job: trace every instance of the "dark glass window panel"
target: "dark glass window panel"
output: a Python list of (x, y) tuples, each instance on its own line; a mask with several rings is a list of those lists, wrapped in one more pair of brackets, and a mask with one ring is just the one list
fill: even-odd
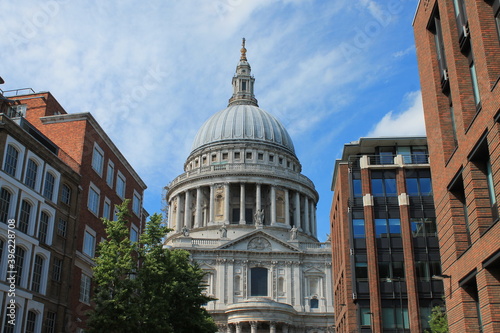
[(4, 164), (4, 171), (13, 177), (15, 177), (16, 172), (19, 153), (13, 146), (9, 145), (8, 145), (7, 149), (6, 158)]
[(383, 184), (383, 180), (381, 179), (373, 179), (371, 180), (372, 188), (372, 192), (373, 196), (384, 196)]
[(354, 219), (352, 220), (353, 228), (353, 237), (356, 238), (365, 238), (365, 226), (364, 219)]
[(314, 298), (310, 300), (310, 307), (313, 308), (318, 308), (319, 306), (319, 300), (315, 298)]
[(353, 179), (353, 193), (355, 197), (359, 197), (362, 196), (362, 186), (361, 179)]
[(40, 292), (40, 288), (42, 275), (42, 272), (44, 260), (41, 256), (37, 255), (36, 254), (33, 270), (32, 285), (31, 287), (32, 291), (36, 292)]
[(16, 247), (15, 256), (16, 254), (15, 267), (15, 271), (17, 271), (17, 275), (15, 277), (15, 283), (18, 287), (20, 285), (23, 271), (23, 267), (25, 255), (25, 250), (19, 247)]
[(51, 200), (52, 200), (54, 189), (55, 182), (55, 178), (51, 173), (47, 172), (46, 175), (44, 189), (43, 195), (47, 198)]
[(25, 180), (25, 184), (29, 187), (33, 189), (35, 188), (36, 182), (36, 178), (37, 174), (38, 166), (32, 159), (29, 159), (27, 165)]
[(396, 179), (395, 179), (389, 178), (391, 179), (386, 179), (384, 180), (386, 196), (397, 196), (397, 192)]
[(392, 272), (392, 276), (395, 278), (405, 278), (404, 263), (403, 261), (393, 261), (392, 264), (393, 271)]
[(375, 233), (377, 238), (383, 237), (387, 237), (388, 234), (387, 221), (386, 219), (375, 219)]
[(31, 205), (25, 200), (23, 200), (21, 204), (21, 209), (19, 217), (18, 226), (18, 228), (21, 232), (26, 233), (28, 232), (29, 223), (31, 211)]
[(49, 220), (49, 216), (44, 212), (41, 213), (40, 221), (38, 238), (41, 243), (46, 243), (47, 241), (47, 236)]
[(7, 223), (10, 206), (11, 199), (11, 195), (9, 191), (8, 191), (4, 188), (3, 187), (0, 191), (0, 222), (2, 222)]
[(356, 279), (359, 281), (367, 281), (368, 279), (368, 272), (367, 263), (365, 262), (357, 262), (355, 265), (355, 269)]
[(384, 281), (391, 278), (390, 267), (390, 262), (388, 261), (380, 261), (378, 265), (379, 271), (379, 278), (383, 281)]
[(268, 270), (265, 268), (259, 267), (255, 267), (251, 269), (251, 287), (250, 296), (268, 296), (268, 288), (267, 284), (268, 276)]
[(401, 224), (400, 219), (389, 219), (389, 230), (391, 235), (394, 236), (400, 236), (401, 234)]

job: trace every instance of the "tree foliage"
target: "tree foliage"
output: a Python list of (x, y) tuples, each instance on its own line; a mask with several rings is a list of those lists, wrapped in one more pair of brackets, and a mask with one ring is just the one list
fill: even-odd
[(432, 308), (432, 310), (429, 319), (430, 331), (426, 331), (432, 333), (447, 333), (449, 332), (448, 327), (448, 325), (446, 313), (441, 307), (442, 306), (436, 306)]
[(94, 294), (92, 299), (95, 305), (88, 322), (89, 332), (164, 332), (169, 333), (216, 332), (217, 328), (212, 318), (202, 306), (212, 299), (204, 295), (202, 282), (204, 273), (196, 264), (191, 262), (188, 251), (163, 249), (163, 238), (169, 230), (163, 223), (161, 214), (154, 214), (148, 222), (138, 244), (129, 241), (128, 217), (129, 199), (118, 207), (119, 212), (116, 222), (103, 219), (109, 239), (100, 243), (94, 271)]

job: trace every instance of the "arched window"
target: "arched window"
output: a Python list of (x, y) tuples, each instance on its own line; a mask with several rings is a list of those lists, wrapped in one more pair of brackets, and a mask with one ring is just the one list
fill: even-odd
[(49, 222), (49, 217), (46, 212), (41, 212), (40, 218), (40, 222), (38, 236), (40, 242), (44, 244), (48, 243), (47, 242), (47, 237)]
[(31, 205), (28, 201), (24, 200), (23, 200), (21, 204), (21, 208), (19, 218), (18, 224), (18, 228), (21, 232), (26, 233), (28, 233), (30, 218), (32, 206)]
[(1, 188), (0, 193), (0, 222), (8, 223), (7, 222), (7, 221), (9, 217), (9, 212), (11, 200), (11, 193), (4, 188)]
[(68, 185), (64, 184), (63, 183), (61, 194), (61, 202), (62, 202), (68, 205), (70, 204), (71, 196), (71, 189)]
[[(15, 324), (19, 323), (18, 322), (17, 320), (17, 316), (14, 318), (12, 318), (8, 315), (10, 314), (10, 310), (6, 310), (6, 315), (4, 319), (4, 324), (2, 332), (7, 333), (14, 333), (15, 331)], [(15, 312), (18, 313), (19, 309), (16, 305), (16, 307)]]
[(261, 267), (255, 267), (251, 269), (251, 277), (250, 275), (251, 282), (250, 287), (251, 285), (250, 296), (268, 296), (268, 269)]
[(31, 310), (29, 310), (27, 315), (25, 331), (27, 333), (34, 333), (35, 331), (37, 317), (37, 313)]
[(32, 284), (31, 287), (32, 291), (36, 292), (40, 292), (40, 288), (42, 279), (42, 274), (43, 270), (44, 260), (40, 255), (36, 255), (35, 258), (33, 270)]
[(50, 200), (52, 200), (54, 191), (55, 181), (55, 177), (52, 173), (48, 172), (46, 172), (44, 187), (43, 196)]
[(4, 171), (13, 177), (15, 177), (17, 168), (19, 153), (19, 151), (11, 145), (7, 145), (7, 151), (5, 157), (4, 167)]
[(32, 159), (29, 159), (27, 165), (25, 179), (25, 184), (32, 189), (34, 189), (36, 185), (36, 181), (38, 168), (38, 164)]
[(19, 287), (22, 281), (23, 266), (25, 257), (25, 251), (24, 249), (20, 247), (16, 247), (16, 251), (15, 253), (16, 257), (15, 264), (15, 272), (16, 270), (17, 274), (15, 277), (15, 284)]

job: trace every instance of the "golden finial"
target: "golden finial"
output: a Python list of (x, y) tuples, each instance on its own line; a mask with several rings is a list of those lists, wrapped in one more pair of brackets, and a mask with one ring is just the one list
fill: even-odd
[(243, 61), (247, 61), (246, 55), (246, 51), (247, 51), (245, 47), (245, 38), (243, 38), (242, 41), (242, 49), (240, 50), (241, 52), (241, 56), (240, 60)]

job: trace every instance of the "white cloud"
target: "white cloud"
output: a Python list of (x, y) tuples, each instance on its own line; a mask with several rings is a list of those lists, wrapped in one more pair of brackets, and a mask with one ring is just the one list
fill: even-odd
[(425, 125), (423, 111), (422, 98), (421, 91), (408, 93), (405, 98), (409, 103), (409, 107), (405, 110), (396, 114), (392, 111), (388, 112), (374, 127), (366, 137), (402, 136), (425, 136)]

